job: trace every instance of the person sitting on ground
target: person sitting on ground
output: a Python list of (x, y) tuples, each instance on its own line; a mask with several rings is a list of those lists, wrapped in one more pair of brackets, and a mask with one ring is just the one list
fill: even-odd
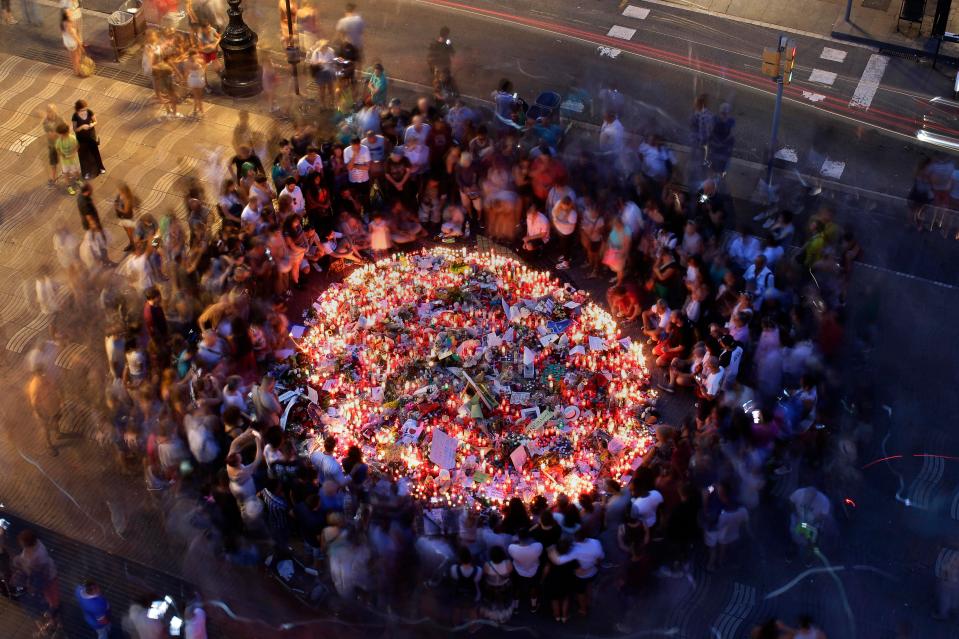
[(648, 342), (651, 346), (665, 338), (672, 312), (665, 299), (659, 298), (651, 308), (642, 312), (643, 332), (648, 338)]

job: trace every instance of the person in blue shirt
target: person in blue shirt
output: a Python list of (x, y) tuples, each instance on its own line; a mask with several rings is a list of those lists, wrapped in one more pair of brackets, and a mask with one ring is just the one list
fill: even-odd
[(82, 584), (77, 586), (75, 592), (78, 603), (83, 613), (84, 619), (88, 626), (96, 632), (97, 639), (107, 639), (111, 630), (110, 607), (106, 599), (102, 594), (99, 585), (88, 579)]

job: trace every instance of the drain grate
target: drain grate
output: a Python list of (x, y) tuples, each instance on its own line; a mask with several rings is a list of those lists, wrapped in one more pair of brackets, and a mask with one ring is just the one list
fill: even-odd
[[(101, 63), (97, 65), (95, 75), (147, 88), (152, 88), (151, 79), (143, 75), (125, 70), (116, 66)], [(63, 67), (69, 67), (70, 63), (68, 56), (64, 52), (34, 48), (22, 49), (21, 57)]]

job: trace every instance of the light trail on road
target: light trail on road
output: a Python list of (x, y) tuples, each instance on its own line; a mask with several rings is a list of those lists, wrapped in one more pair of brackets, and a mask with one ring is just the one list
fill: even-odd
[[(653, 61), (681, 68), (760, 91), (770, 96), (775, 94), (775, 84), (768, 77), (696, 58), (692, 59), (687, 55), (586, 30), (560, 23), (472, 5), (451, 0), (411, 0), (417, 4), (448, 9), (477, 16), (527, 27), (579, 40), (594, 45), (613, 47)], [(827, 114), (908, 138), (913, 141), (918, 124), (917, 116), (896, 113), (875, 107), (866, 110), (850, 106), (848, 100), (826, 95), (824, 100), (814, 103), (804, 97), (803, 92), (814, 88), (818, 93), (822, 87), (799, 81), (786, 86), (784, 90), (784, 97), (795, 103)], [(940, 125), (930, 125), (941, 132), (959, 136), (959, 130)]]

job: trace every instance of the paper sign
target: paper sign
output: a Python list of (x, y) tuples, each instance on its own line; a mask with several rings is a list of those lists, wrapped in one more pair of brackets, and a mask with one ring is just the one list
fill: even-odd
[(529, 458), (528, 452), (524, 446), (520, 445), (510, 455), (510, 459), (513, 465), (518, 471), (522, 471), (523, 467)]
[(560, 338), (554, 333), (552, 333), (547, 335), (543, 335), (540, 339), (540, 343), (545, 347), (558, 340)]
[(312, 386), (306, 386), (307, 397), (310, 402), (315, 404), (318, 403), (319, 397), (318, 393)]
[(631, 346), (632, 342), (631, 338), (630, 337), (626, 337), (619, 340), (618, 339), (618, 343), (626, 350), (629, 350)]
[(456, 450), (458, 445), (458, 440), (448, 435), (442, 430), (437, 429), (433, 431), (429, 459), (442, 469), (453, 469), (455, 466)]
[(337, 379), (329, 379), (323, 384), (322, 389), (323, 391), (328, 392), (332, 391), (337, 385)]
[(523, 360), (523, 364), (528, 366), (533, 365), (535, 361), (536, 353), (527, 347), (524, 346)]
[(508, 303), (507, 303), (505, 299), (502, 299), (501, 302), (504, 313), (508, 319), (510, 316), (510, 307)]
[(593, 336), (589, 336), (588, 341), (590, 349), (596, 351), (600, 351), (605, 350), (606, 347), (605, 340), (599, 337)]
[(568, 319), (560, 321), (553, 321), (547, 322), (547, 327), (551, 332), (559, 334), (564, 332), (572, 323), (572, 321)]
[(561, 348), (566, 348), (569, 344), (569, 337), (564, 333), (560, 338), (558, 342), (557, 341), (557, 346)]
[(419, 425), (416, 420), (408, 419), (404, 424), (401, 431), (401, 437), (398, 442), (400, 444), (407, 445), (416, 443), (419, 439), (424, 427)]
[(378, 386), (371, 389), (371, 399), (376, 402), (382, 402), (384, 398), (384, 389), (382, 386)]
[(496, 501), (501, 501), (505, 500), (505, 494), (502, 488), (503, 487), (491, 485), (486, 488), (486, 495), (488, 499)]
[(506, 332), (502, 338), (503, 342), (510, 343), (514, 342), (515, 336), (515, 331), (511, 326)]
[(294, 339), (300, 339), (304, 334), (306, 330), (306, 327), (299, 325), (293, 325), (290, 330), (290, 336)]
[(548, 409), (539, 414), (539, 416), (528, 425), (525, 432), (533, 432), (539, 430), (554, 416), (550, 409)]
[(510, 394), (510, 404), (515, 405), (527, 405), (529, 401), (531, 396), (529, 392), (515, 392)]
[(584, 345), (578, 345), (569, 350), (569, 355), (571, 356), (585, 354), (586, 352)]
[(580, 304), (572, 301), (569, 301), (564, 304), (565, 309), (566, 308), (572, 310), (576, 309), (580, 307)]
[(493, 332), (487, 335), (487, 343), (488, 347), (493, 348), (497, 348), (503, 344), (503, 340), (501, 337), (497, 336), (495, 332)]
[(612, 455), (616, 456), (620, 454), (626, 446), (623, 441), (616, 436), (609, 441), (607, 445), (607, 449)]
[(534, 420), (540, 416), (541, 412), (538, 406), (534, 406), (521, 410), (520, 413), (521, 417)]
[(474, 483), (478, 484), (482, 484), (487, 482), (490, 480), (490, 476), (484, 472), (475, 472), (472, 477)]

